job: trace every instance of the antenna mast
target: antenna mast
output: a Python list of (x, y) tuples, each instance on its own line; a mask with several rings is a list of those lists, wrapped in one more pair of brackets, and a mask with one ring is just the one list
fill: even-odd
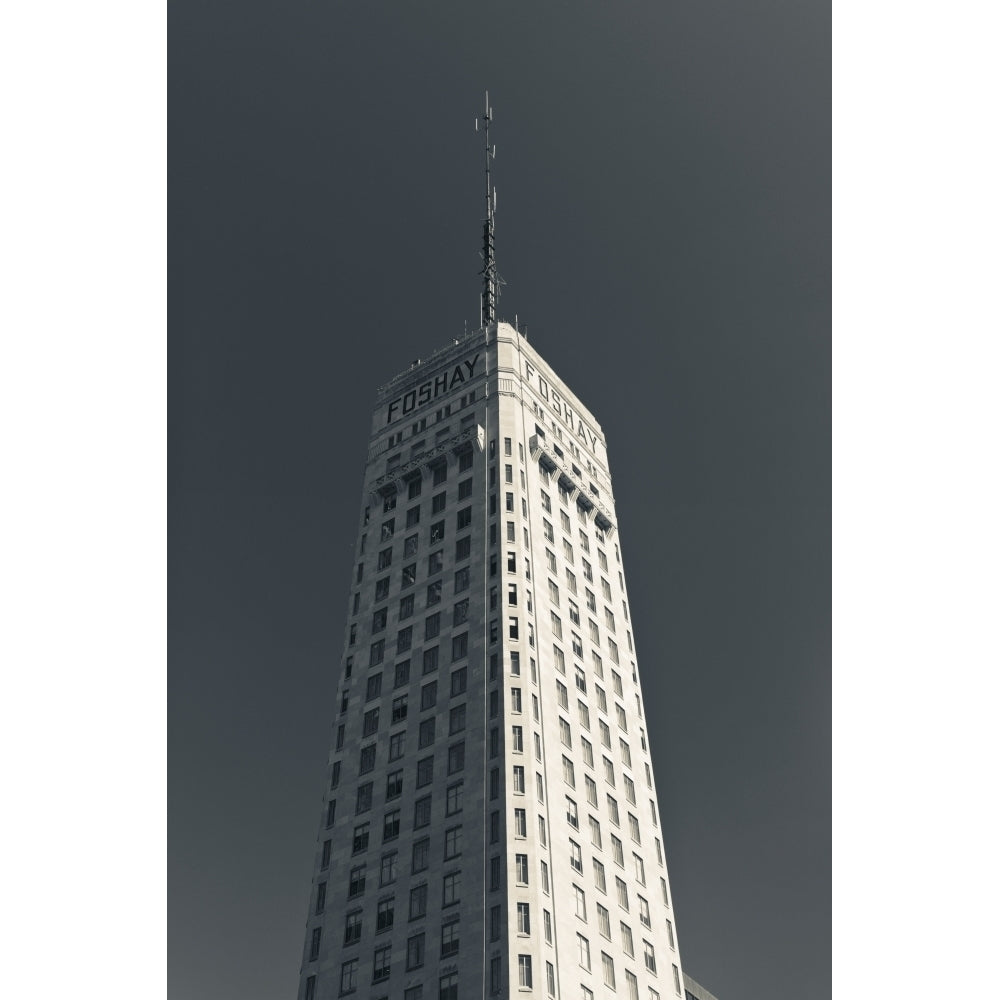
[(485, 104), (485, 114), (476, 119), (476, 131), (480, 120), (484, 122), (485, 142), (486, 191), (486, 216), (483, 226), (483, 244), (482, 255), (484, 267), (480, 273), (483, 277), (483, 291), (481, 297), (481, 322), (483, 326), (496, 322), (496, 312), (500, 281), (496, 267), (494, 234), (496, 203), (496, 190), (492, 187), (490, 163), (495, 157), (495, 146), (491, 147), (489, 139), (489, 126), (493, 116), (487, 90)]

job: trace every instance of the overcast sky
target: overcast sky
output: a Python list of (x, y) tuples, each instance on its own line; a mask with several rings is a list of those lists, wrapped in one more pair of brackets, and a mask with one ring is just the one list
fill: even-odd
[(506, 283), (500, 305), (601, 422), (607, 437), (646, 711), (661, 718), (650, 739), (684, 969), (723, 1000), (822, 1000), (830, 995), (830, 18), (827, 4), (781, 0), (660, 0), (656, 2), (367, 3), (332, 0), (173, 0), (170, 15), (170, 983), (173, 1000), (281, 1000), (295, 995), (324, 776), (370, 413), (377, 385), (478, 322), (482, 159), (473, 124), (488, 86), (495, 111), (498, 264)]

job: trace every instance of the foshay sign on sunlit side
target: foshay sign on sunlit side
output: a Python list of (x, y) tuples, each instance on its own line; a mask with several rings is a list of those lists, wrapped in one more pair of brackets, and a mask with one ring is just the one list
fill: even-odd
[(475, 369), (480, 355), (476, 354), (471, 361), (465, 360), (453, 368), (442, 372), (394, 400), (387, 407), (386, 425), (401, 416), (408, 415), (418, 408), (474, 378), (476, 374)]
[(528, 383), (549, 405), (555, 414), (584, 445), (597, 455), (598, 437), (562, 397), (532, 366), (529, 362), (525, 360), (525, 378)]

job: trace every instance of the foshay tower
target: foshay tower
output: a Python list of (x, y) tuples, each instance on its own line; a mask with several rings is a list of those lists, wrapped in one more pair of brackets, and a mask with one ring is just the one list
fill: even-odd
[(597, 420), (513, 325), (497, 320), (498, 279), (494, 251), (495, 192), (490, 181), (489, 103), (485, 115), (487, 183), (481, 328), (410, 366), (377, 391), (365, 472), (326, 786), (309, 905), (298, 1000), (327, 1000), (348, 996), (377, 1000), (457, 1000), (518, 997), (649, 1000), (683, 996), (681, 968), (605, 439)]

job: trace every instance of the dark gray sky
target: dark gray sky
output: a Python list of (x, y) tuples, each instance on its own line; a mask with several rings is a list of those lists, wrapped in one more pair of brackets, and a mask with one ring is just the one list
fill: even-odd
[(170, 7), (170, 773), (170, 987), (174, 1000), (281, 1000), (295, 994), (370, 412), (375, 386), (477, 321), (482, 156), (472, 124), (489, 86), (495, 113), (498, 263), (507, 283), (500, 305), (600, 420), (607, 435), (647, 713), (662, 713), (651, 743), (684, 968), (723, 1000), (822, 1000), (830, 995), (830, 17), (827, 4), (736, 0), (665, 2), (396, 3), (275, 0), (176, 0)]

